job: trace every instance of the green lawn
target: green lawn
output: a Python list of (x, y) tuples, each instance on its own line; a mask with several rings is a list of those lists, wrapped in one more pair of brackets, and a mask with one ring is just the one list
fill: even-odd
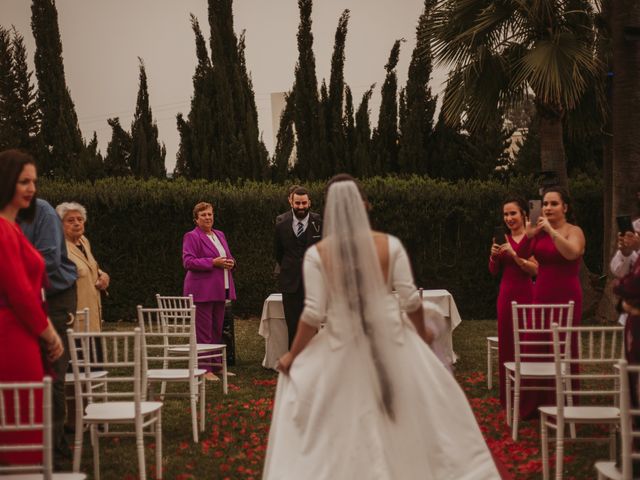
[[(260, 479), (272, 406), (272, 399), (277, 377), (276, 373), (262, 368), (261, 363), (264, 352), (264, 340), (258, 336), (258, 318), (236, 320), (235, 330), (237, 343), (236, 366), (229, 368), (238, 376), (230, 378), (229, 395), (223, 396), (220, 383), (207, 383), (207, 405), (206, 428), (198, 444), (192, 442), (188, 399), (166, 399), (163, 409), (163, 441), (164, 479)], [(496, 334), (496, 321), (463, 321), (454, 334), (454, 349), (460, 358), (456, 366), (456, 376), (466, 391), (489, 445), (497, 456), (509, 466), (517, 479), (541, 478), (538, 427), (535, 421), (522, 423), (520, 442), (513, 443), (497, 398), (497, 377), (492, 392), (486, 389), (486, 336)], [(137, 478), (137, 465), (134, 440), (130, 438), (101, 440), (101, 475), (104, 480)], [(595, 478), (592, 462), (605, 456), (606, 449), (584, 444), (577, 449), (569, 447), (566, 457), (567, 468), (564, 478), (575, 479)], [(92, 452), (86, 435), (81, 469), (93, 479)], [(153, 440), (149, 438), (145, 440), (149, 479), (153, 477)], [(116, 328), (133, 328), (132, 324), (119, 323)]]

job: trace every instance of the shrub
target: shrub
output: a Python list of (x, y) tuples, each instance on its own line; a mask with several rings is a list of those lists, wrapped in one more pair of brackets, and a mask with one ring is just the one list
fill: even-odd
[[(181, 264), (182, 235), (193, 227), (191, 210), (198, 201), (209, 201), (215, 205), (215, 228), (224, 231), (238, 265), (234, 275), (239, 297), (233, 312), (242, 315), (259, 315), (264, 297), (278, 289), (273, 273), (275, 259), (273, 254), (274, 218), (288, 208), (285, 187), (268, 183), (248, 182), (236, 185), (201, 181), (111, 178), (94, 182), (75, 183), (59, 181), (43, 181), (39, 193), (54, 206), (63, 201), (78, 201), (88, 209), (87, 234), (99, 263), (112, 277), (109, 297), (104, 299), (105, 320), (134, 318), (136, 304), (153, 305), (155, 293), (180, 294), (185, 273)], [(406, 178), (371, 178), (362, 182), (372, 204), (371, 219), (374, 228), (392, 233), (401, 239), (409, 251), (417, 284), (425, 288), (444, 288), (452, 293), (464, 318), (494, 318), (497, 288), (487, 269), (488, 255), (493, 227), (501, 222), (500, 201), (512, 190), (530, 198), (538, 190), (532, 178), (516, 178), (508, 186), (495, 181), (463, 181), (452, 183), (414, 176)], [(599, 270), (602, 263), (602, 192), (600, 182), (583, 178), (571, 183), (577, 218), (587, 237), (586, 264), (593, 270)], [(322, 211), (324, 183), (308, 184), (314, 211)]]

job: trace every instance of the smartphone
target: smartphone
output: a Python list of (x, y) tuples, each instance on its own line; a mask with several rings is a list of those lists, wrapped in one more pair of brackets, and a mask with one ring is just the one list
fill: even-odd
[(534, 200), (529, 200), (528, 205), (529, 203), (529, 219), (532, 226), (536, 225), (541, 214), (542, 207), (541, 200), (538, 199)]
[(625, 232), (629, 232), (634, 233), (635, 231), (632, 224), (630, 215), (620, 215), (615, 217), (616, 219), (619, 233), (624, 234)]
[(507, 235), (507, 230), (504, 225), (501, 225), (494, 227), (493, 234), (493, 239), (494, 243), (501, 245), (506, 242), (505, 237), (506, 233)]

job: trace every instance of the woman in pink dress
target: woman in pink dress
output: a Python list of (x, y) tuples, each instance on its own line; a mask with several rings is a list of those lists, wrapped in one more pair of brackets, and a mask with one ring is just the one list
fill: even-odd
[(503, 203), (503, 219), (510, 232), (505, 237), (506, 243), (499, 243), (504, 239), (494, 238), (489, 261), (489, 269), (492, 275), (497, 276), (502, 273), (497, 303), (499, 376), (500, 380), (500, 401), (504, 408), (506, 404), (505, 373), (503, 366), (504, 362), (514, 362), (514, 347), (511, 302), (515, 301), (519, 303), (531, 303), (533, 287), (532, 277), (537, 274), (538, 266), (534, 257), (522, 258), (515, 251), (525, 236), (524, 226), (528, 210), (526, 202), (522, 199), (517, 197), (509, 197)]
[[(573, 320), (573, 325), (581, 325), (582, 293), (579, 276), (580, 263), (585, 249), (585, 238), (582, 229), (568, 221), (571, 217), (570, 199), (566, 190), (560, 187), (551, 187), (544, 191), (542, 202), (542, 214), (535, 225), (526, 224), (526, 232), (527, 240), (523, 241), (518, 251), (521, 256), (533, 254), (539, 264), (538, 274), (534, 288), (533, 299), (536, 304), (565, 304), (571, 301), (575, 302)], [(536, 417), (538, 405), (556, 405), (554, 391), (526, 391), (521, 400), (521, 414), (523, 419)], [(572, 354), (577, 354), (573, 349), (577, 343), (572, 343)]]
[[(0, 382), (16, 382), (43, 381), (44, 372), (40, 346), (42, 342), (49, 360), (54, 361), (63, 354), (63, 344), (46, 315), (43, 305), (41, 290), (45, 276), (44, 259), (26, 238), (16, 223), (17, 213), (22, 210), (22, 218), (32, 218), (35, 212), (36, 170), (33, 157), (16, 150), (0, 151), (0, 285), (0, 338), (2, 342), (0, 349)], [(42, 462), (42, 452), (15, 452), (0, 453), (0, 464), (29, 464)], [(42, 432), (33, 431), (29, 432), (0, 432), (0, 445), (7, 442), (30, 444), (42, 441)], [(10, 424), (14, 414), (14, 398), (5, 391), (5, 415)], [(25, 422), (28, 415), (28, 396), (22, 392), (20, 399), (20, 411)], [(42, 421), (42, 394), (36, 397), (36, 421)]]

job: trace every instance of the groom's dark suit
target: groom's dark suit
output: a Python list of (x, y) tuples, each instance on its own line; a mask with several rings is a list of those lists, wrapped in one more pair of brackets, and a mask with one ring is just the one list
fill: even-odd
[(279, 284), (283, 297), (283, 303), (285, 318), (288, 328), (289, 343), (290, 347), (296, 332), (298, 322), (304, 306), (304, 288), (302, 276), (302, 266), (303, 258), (307, 248), (321, 239), (322, 220), (319, 214), (310, 211), (306, 230), (297, 238), (294, 232), (293, 227), (293, 213), (291, 210), (282, 215), (280, 220), (275, 227), (275, 248), (276, 260), (280, 268)]

